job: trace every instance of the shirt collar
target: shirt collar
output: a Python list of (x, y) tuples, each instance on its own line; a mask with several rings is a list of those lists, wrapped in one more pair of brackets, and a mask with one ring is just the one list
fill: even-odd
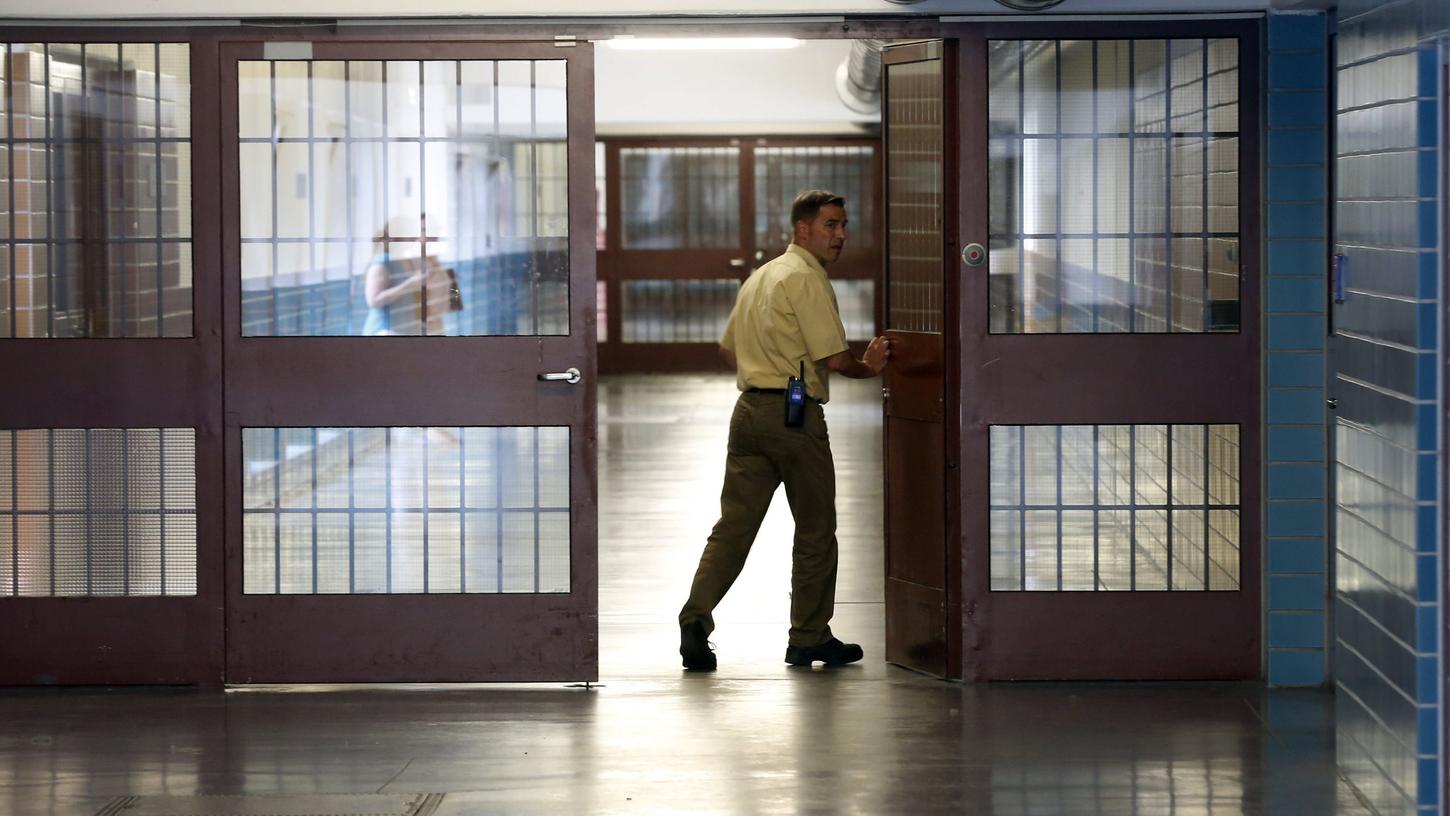
[(825, 275), (825, 269), (821, 263), (811, 252), (797, 244), (793, 242), (787, 247), (787, 252), (792, 253), (803, 259), (815, 270)]

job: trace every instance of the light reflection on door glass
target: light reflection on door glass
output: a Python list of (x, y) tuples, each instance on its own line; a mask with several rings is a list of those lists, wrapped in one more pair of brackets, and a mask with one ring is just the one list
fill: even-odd
[(568, 333), (568, 170), (566, 73), (564, 60), (458, 61), (247, 61), (239, 64), (239, 140), (243, 335), (250, 336), (564, 335)]

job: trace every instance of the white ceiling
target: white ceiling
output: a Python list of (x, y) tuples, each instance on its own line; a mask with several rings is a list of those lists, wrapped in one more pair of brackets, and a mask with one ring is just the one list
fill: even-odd
[[(927, 0), (909, 5), (880, 0), (481, 0), (416, 0), (401, 7), (393, 0), (155, 0), (124, 0), (119, 9), (115, 0), (6, 0), (0, 16), (11, 18), (128, 18), (349, 17), (428, 17), (433, 16), (482, 18), (502, 16), (587, 18), (671, 15), (786, 15), (879, 14), (942, 15), (1011, 13), (993, 0)], [(1328, 0), (1065, 0), (1051, 13), (1077, 14), (1252, 11), (1324, 6)]]

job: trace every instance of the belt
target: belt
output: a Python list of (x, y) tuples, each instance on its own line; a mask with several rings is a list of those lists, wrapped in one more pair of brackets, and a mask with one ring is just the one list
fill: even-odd
[[(766, 388), (748, 387), (744, 393), (754, 393), (765, 394), (784, 395), (787, 389), (779, 388)], [(807, 400), (819, 403), (819, 399), (811, 395), (807, 394), (806, 398)]]

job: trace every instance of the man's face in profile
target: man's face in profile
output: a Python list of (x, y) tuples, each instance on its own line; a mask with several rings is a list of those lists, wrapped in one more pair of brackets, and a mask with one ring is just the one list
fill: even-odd
[(841, 206), (828, 204), (821, 207), (812, 221), (797, 222), (795, 226), (795, 242), (813, 255), (825, 266), (838, 258), (843, 248), (846, 235), (847, 218), (845, 209)]

